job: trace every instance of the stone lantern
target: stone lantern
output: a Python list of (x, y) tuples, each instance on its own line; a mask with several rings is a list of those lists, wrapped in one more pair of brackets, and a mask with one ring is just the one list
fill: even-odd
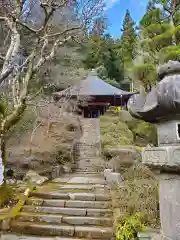
[(136, 118), (144, 120), (148, 122), (156, 124), (158, 136), (158, 147), (148, 147), (143, 149), (142, 158), (143, 163), (149, 166), (153, 169), (158, 170), (159, 184), (160, 213), (162, 233), (165, 239), (180, 240), (180, 62), (170, 61), (158, 69), (159, 82), (151, 90), (147, 95), (142, 93), (134, 95), (131, 97), (128, 103), (128, 108), (131, 115)]

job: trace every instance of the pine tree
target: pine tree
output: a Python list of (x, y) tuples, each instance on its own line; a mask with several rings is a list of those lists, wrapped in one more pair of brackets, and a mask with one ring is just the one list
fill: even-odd
[(157, 79), (156, 72), (156, 67), (170, 60), (175, 60), (180, 61), (180, 0), (153, 0), (152, 2), (156, 4), (153, 8), (147, 9), (147, 13), (145, 14), (140, 22), (140, 32), (141, 38), (139, 42), (139, 48), (138, 55), (142, 55), (141, 62), (134, 67), (133, 71), (135, 79), (139, 79), (143, 84), (146, 90), (149, 91)]

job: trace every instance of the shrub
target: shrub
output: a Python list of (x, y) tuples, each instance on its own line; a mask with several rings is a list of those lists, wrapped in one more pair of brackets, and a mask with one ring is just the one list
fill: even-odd
[(118, 224), (116, 231), (116, 240), (136, 240), (137, 238), (137, 233), (140, 231), (145, 231), (146, 228), (143, 222), (143, 218), (142, 218), (141, 214), (136, 213), (136, 214), (128, 216)]
[(124, 180), (124, 184), (121, 186), (117, 186), (112, 193), (113, 194), (112, 199), (113, 208), (116, 213), (115, 216), (115, 224), (116, 224), (124, 220), (128, 216), (132, 214), (138, 213), (142, 213), (144, 223), (149, 226), (154, 228), (155, 227), (159, 227), (159, 209), (158, 188), (158, 184), (153, 173), (146, 167), (141, 164), (137, 164), (126, 170), (123, 176)]
[(138, 120), (134, 119), (130, 121), (126, 121), (126, 123), (128, 127), (131, 131), (133, 135), (134, 144), (136, 145), (145, 146), (148, 144), (157, 145), (157, 131), (155, 125), (145, 122), (141, 120)]
[(145, 122), (141, 120), (137, 120), (129, 115), (128, 111), (121, 110), (119, 114), (112, 108), (110, 108), (106, 113), (105, 115), (101, 117), (101, 138), (102, 146), (103, 148), (118, 147), (126, 145), (133, 145), (143, 147), (149, 144), (155, 145), (156, 147), (157, 143), (157, 132), (156, 127), (152, 124)]
[(109, 116), (103, 115), (105, 116), (101, 117), (101, 137), (102, 147), (105, 148), (118, 146), (123, 145), (132, 145), (133, 143), (133, 136), (131, 132), (128, 128), (126, 124), (122, 122), (120, 122), (118, 116)]
[(15, 194), (14, 191), (10, 186), (6, 185), (2, 185), (1, 187), (0, 185), (0, 207), (4, 207), (2, 206), (5, 205), (13, 198)]

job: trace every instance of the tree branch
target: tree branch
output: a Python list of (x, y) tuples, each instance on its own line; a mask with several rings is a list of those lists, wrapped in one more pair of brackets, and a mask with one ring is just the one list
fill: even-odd
[(12, 67), (8, 69), (6, 71), (0, 75), (0, 86), (4, 80), (12, 73), (14, 68)]
[(36, 34), (41, 30), (39, 29), (37, 30), (30, 27), (26, 24), (22, 22), (18, 19), (14, 17), (13, 18), (13, 19), (15, 22), (28, 30), (33, 33)]
[(68, 41), (73, 38), (71, 37), (73, 36), (68, 36), (67, 38), (62, 41), (61, 42), (58, 38), (55, 42), (53, 46), (49, 55), (47, 56), (42, 56), (42, 51), (41, 53), (41, 57), (40, 59), (36, 65), (34, 69), (34, 72), (37, 72), (42, 65), (47, 61), (51, 60), (54, 57), (55, 53), (56, 50), (58, 46), (62, 46), (63, 45)]
[(11, 36), (11, 40), (9, 48), (6, 54), (3, 66), (1, 75), (2, 75), (6, 72), (8, 72), (9, 71), (7, 70), (12, 68), (13, 71), (14, 66), (14, 62), (19, 51), (20, 45), (20, 35), (16, 28), (16, 23), (12, 22), (12, 20), (8, 19), (7, 18), (7, 23), (12, 33)]
[(1, 55), (0, 56), (0, 60), (3, 60), (4, 62), (5, 58)]
[(24, 112), (24, 111), (26, 108), (26, 98), (22, 98), (21, 101), (20, 105), (11, 113), (13, 114), (8, 115), (6, 118), (4, 126), (4, 129), (7, 131), (12, 127), (19, 121), (21, 116)]
[(48, 38), (51, 37), (49, 38), (53, 37), (57, 37), (65, 34), (71, 31), (78, 30), (80, 29), (80, 25), (79, 27), (72, 27), (61, 32), (53, 34), (47, 35)]

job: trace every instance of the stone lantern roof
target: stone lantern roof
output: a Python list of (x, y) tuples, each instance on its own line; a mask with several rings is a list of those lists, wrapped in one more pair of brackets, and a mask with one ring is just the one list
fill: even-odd
[(169, 62), (159, 67), (158, 72), (159, 82), (152, 88), (150, 92), (146, 94), (144, 93), (136, 94), (131, 97), (128, 102), (128, 108), (131, 115), (136, 118), (145, 120), (145, 121), (153, 123), (157, 123), (162, 121), (165, 119), (173, 119), (176, 115), (180, 115), (180, 62), (176, 61), (169, 61)]

